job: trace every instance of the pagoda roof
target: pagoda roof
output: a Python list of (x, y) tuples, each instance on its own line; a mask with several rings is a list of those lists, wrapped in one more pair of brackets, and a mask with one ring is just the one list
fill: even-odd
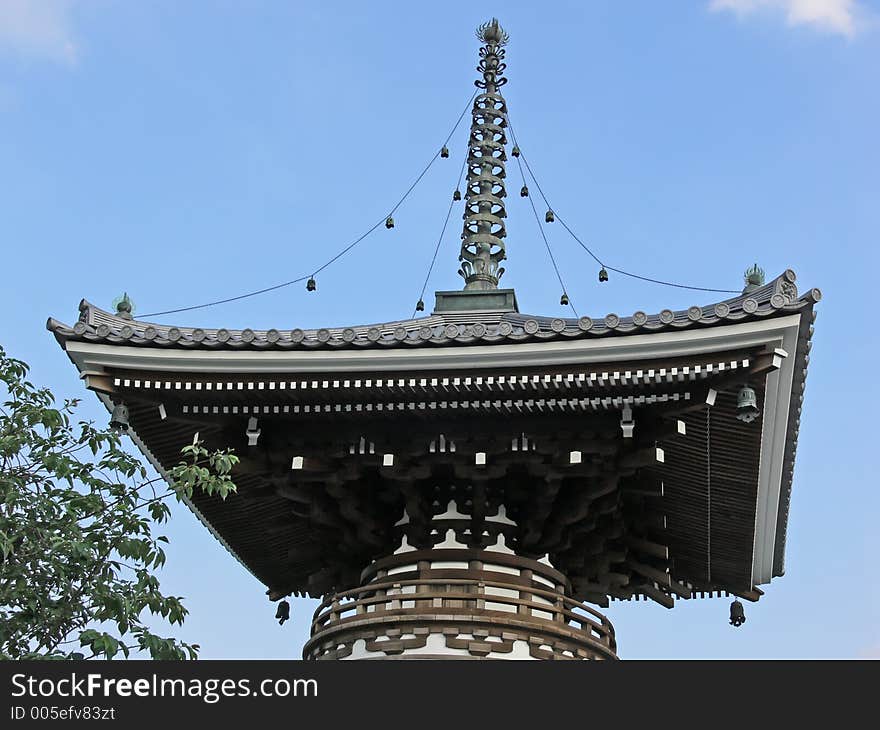
[[(312, 410), (339, 408), (349, 391), (349, 377), (371, 377), (370, 373), (395, 372), (395, 379), (351, 380), (351, 387), (386, 388), (386, 412), (401, 407), (402, 386), (407, 381), (416, 400), (441, 401), (445, 371), (459, 369), (472, 377), (463, 378), (459, 397), (472, 400), (472, 411), (503, 417), (507, 407), (480, 389), (506, 371), (508, 387), (545, 389), (551, 409), (566, 378), (583, 397), (568, 412), (622, 408), (628, 401), (637, 407), (660, 401), (644, 400), (662, 383), (676, 384), (682, 396), (700, 399), (714, 387), (726, 390), (716, 409), (726, 416), (716, 427), (720, 436), (727, 430), (730, 446), (717, 454), (719, 468), (742, 474), (730, 483), (730, 500), (736, 512), (736, 537), (730, 539), (730, 555), (737, 555), (723, 584), (744, 591), (782, 574), (797, 438), (812, 337), (813, 305), (822, 297), (816, 288), (799, 295), (793, 270), (727, 301), (675, 311), (567, 319), (533, 316), (512, 311), (436, 311), (432, 316), (371, 325), (319, 329), (202, 329), (130, 320), (82, 301), (79, 320), (72, 326), (50, 319), (46, 325), (109, 409), (117, 397), (128, 400), (133, 415), (131, 437), (162, 474), (179, 459), (180, 440), (186, 436), (188, 422), (208, 433), (206, 414), (218, 413), (218, 403), (226, 403), (230, 414), (278, 412), (278, 403), (290, 403), (290, 413), (310, 413), (295, 403), (335, 402)], [(190, 506), (223, 545), (279, 596), (288, 591), (312, 590), (304, 582), (289, 582), (256, 524), (279, 507), (274, 502), (261, 507), (237, 496), (229, 498), (241, 505), (225, 510), (217, 501), (196, 495)], [(758, 428), (741, 428), (729, 389), (737, 377), (735, 367), (755, 369), (761, 357), (777, 363), (764, 372), (776, 371), (759, 390), (765, 405)], [(680, 486), (670, 499), (681, 506), (679, 548), (690, 551), (689, 530), (697, 529), (702, 516), (688, 516), (692, 456), (670, 442), (666, 451), (673, 457), (662, 468), (670, 486), (674, 482)], [(162, 421), (149, 403), (162, 402), (177, 409), (177, 418)], [(299, 380), (294, 374), (339, 373), (313, 382), (285, 382)], [(306, 547), (315, 538), (304, 527), (296, 527), (296, 538)], [(700, 428), (696, 410), (684, 417), (690, 429)], [(398, 374), (423, 373), (421, 380), (397, 381)], [(304, 558), (301, 575), (316, 568)], [(720, 546), (714, 548), (720, 567), (724, 552)], [(737, 451), (749, 463), (737, 467)], [(246, 482), (245, 493), (258, 487)]]

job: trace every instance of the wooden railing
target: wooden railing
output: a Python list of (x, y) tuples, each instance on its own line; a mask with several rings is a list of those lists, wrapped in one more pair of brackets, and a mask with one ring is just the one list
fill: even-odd
[[(609, 658), (616, 658), (616, 643), (613, 627), (606, 617), (589, 606), (550, 589), (497, 578), (488, 571), (481, 571), (479, 578), (442, 577), (402, 579), (384, 577), (359, 587), (338, 593), (320, 603), (313, 617), (310, 640), (305, 647), (304, 655), (333, 635), (345, 634), (349, 629), (381, 624), (407, 631), (406, 627), (459, 620), (505, 626), (526, 636), (555, 637), (589, 648), (590, 652)], [(516, 595), (496, 595), (492, 588)], [(433, 569), (430, 574), (443, 574), (442, 570)]]

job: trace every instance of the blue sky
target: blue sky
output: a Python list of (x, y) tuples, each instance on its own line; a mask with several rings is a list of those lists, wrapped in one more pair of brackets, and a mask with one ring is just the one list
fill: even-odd
[[(107, 419), (43, 324), (48, 315), (72, 323), (80, 297), (106, 307), (125, 289), (142, 313), (170, 309), (234, 295), (308, 274), (385, 214), (439, 147), (472, 92), (478, 45), (472, 29), (496, 14), (510, 34), (506, 95), (519, 141), (554, 208), (612, 266), (701, 286), (737, 289), (745, 267), (757, 261), (772, 277), (791, 266), (802, 288), (822, 288), (796, 467), (785, 576), (775, 580), (740, 630), (727, 626), (727, 600), (680, 601), (672, 612), (649, 603), (611, 604), (622, 657), (880, 657), (877, 517), (880, 505), (872, 438), (877, 395), (876, 280), (878, 260), (880, 6), (866, 0), (723, 0), (677, 3), (447, 1), (433, 7), (415, 3), (62, 0), (0, 0), (0, 341), (10, 353), (31, 363), (33, 379), (63, 396), (82, 396), (85, 417)], [(451, 158), (436, 163), (397, 214), (393, 232), (381, 228), (318, 278), (318, 292), (309, 295), (302, 284), (240, 302), (163, 318), (184, 325), (291, 328), (392, 321), (412, 314), (465, 152), (464, 125), (450, 142)], [(177, 635), (203, 645), (202, 657), (298, 657), (315, 602), (294, 600), (292, 622), (279, 628), (261, 587), (181, 505), (166, 532), (172, 541), (162, 586), (185, 599), (192, 614)], [(716, 301), (716, 297), (616, 277), (600, 287), (594, 263), (557, 226), (546, 228), (573, 303), (581, 314), (650, 312)], [(515, 287), (522, 312), (561, 316), (560, 291), (530, 209), (516, 194), (519, 174), (511, 167), (506, 285)], [(428, 310), (434, 289), (461, 288), (456, 273), (460, 220), (456, 209), (428, 287)]]

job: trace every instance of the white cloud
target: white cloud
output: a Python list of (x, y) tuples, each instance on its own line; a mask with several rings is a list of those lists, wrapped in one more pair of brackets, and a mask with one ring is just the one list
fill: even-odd
[(868, 16), (857, 0), (711, 0), (710, 9), (714, 11), (730, 11), (741, 17), (758, 13), (781, 14), (789, 26), (806, 25), (825, 31), (851, 37), (861, 30)]
[(71, 22), (71, 12), (74, 0), (0, 0), (0, 52), (31, 58), (38, 58), (70, 64), (76, 62), (78, 49)]

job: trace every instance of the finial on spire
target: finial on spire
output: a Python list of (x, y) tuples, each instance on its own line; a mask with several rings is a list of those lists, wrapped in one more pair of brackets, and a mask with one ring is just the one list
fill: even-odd
[(487, 44), (496, 44), (500, 46), (506, 45), (509, 40), (509, 36), (500, 25), (498, 19), (493, 17), (491, 20), (480, 25), (475, 32), (478, 39)]
[(499, 264), (506, 258), (504, 239), (506, 235), (504, 221), (506, 214), (504, 200), (506, 196), (505, 177), (507, 112), (506, 103), (499, 90), (508, 81), (503, 75), (506, 65), (503, 61), (509, 37), (495, 18), (479, 27), (475, 34), (485, 44), (480, 50), (480, 61), (477, 69), (483, 76), (474, 83), (482, 91), (474, 99), (467, 165), (468, 169), (466, 198), (459, 273), (465, 280), (465, 290), (497, 290), (499, 280), (505, 271)]

